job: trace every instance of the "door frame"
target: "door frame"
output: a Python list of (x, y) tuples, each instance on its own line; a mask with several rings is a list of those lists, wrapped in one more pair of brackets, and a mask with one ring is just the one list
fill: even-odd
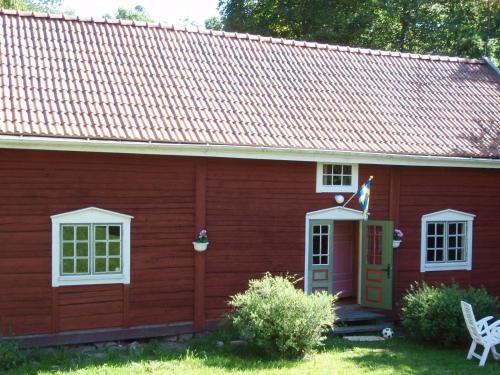
[[(309, 240), (310, 236), (309, 229), (311, 220), (325, 220), (332, 221), (332, 226), (334, 221), (338, 221), (342, 220), (349, 221), (358, 221), (361, 226), (361, 221), (365, 219), (362, 211), (347, 208), (340, 206), (334, 207), (316, 211), (306, 213), (305, 222), (305, 249), (304, 256), (305, 254), (304, 265), (304, 290), (306, 294), (309, 289), (309, 251), (310, 247)], [(358, 304), (359, 302), (359, 289), (358, 291)], [(361, 244), (359, 244), (359, 245), (361, 251)], [(359, 288), (359, 281), (358, 283), (358, 290)]]

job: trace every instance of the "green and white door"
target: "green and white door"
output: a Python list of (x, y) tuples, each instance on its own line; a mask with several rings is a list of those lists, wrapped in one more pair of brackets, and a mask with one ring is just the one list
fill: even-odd
[(393, 251), (392, 245), (393, 229), (393, 221), (379, 221), (369, 220), (361, 223), (362, 231), (361, 284), (361, 304), (366, 306), (387, 309), (392, 309), (392, 293), (393, 261), (392, 257)]
[(307, 292), (310, 293), (317, 291), (327, 291), (332, 294), (332, 280), (333, 242), (333, 221), (329, 220), (310, 220), (309, 223), (308, 259)]

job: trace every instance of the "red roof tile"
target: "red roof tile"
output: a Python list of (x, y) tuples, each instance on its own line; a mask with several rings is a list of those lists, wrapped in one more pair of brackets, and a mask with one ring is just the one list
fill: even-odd
[(97, 20), (0, 11), (0, 134), (162, 142), (167, 143), (191, 143), (445, 156), (500, 157), (500, 81), (497, 73), (482, 61), (343, 47), (230, 33), (194, 31), (141, 23)]

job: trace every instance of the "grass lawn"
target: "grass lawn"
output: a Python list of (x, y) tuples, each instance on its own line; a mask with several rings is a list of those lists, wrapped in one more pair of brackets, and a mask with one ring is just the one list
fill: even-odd
[(209, 337), (199, 341), (192, 341), (187, 348), (179, 351), (165, 349), (160, 343), (151, 342), (136, 350), (129, 349), (121, 350), (114, 349), (103, 350), (92, 355), (64, 349), (29, 350), (27, 364), (6, 374), (83, 374), (87, 375), (148, 374), (310, 374), (346, 374), (350, 375), (365, 374), (385, 375), (398, 374), (427, 374), (431, 375), (462, 374), (500, 374), (500, 364), (490, 357), (484, 370), (478, 367), (478, 361), (465, 361), (466, 350), (448, 350), (421, 345), (399, 338), (381, 342), (361, 343), (352, 343), (342, 339), (330, 339), (325, 347), (316, 353), (302, 360), (293, 360), (264, 358), (253, 353), (244, 347), (215, 347), (215, 339)]

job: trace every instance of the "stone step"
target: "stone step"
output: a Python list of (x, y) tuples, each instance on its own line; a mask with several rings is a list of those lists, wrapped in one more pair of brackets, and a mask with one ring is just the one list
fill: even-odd
[(345, 309), (339, 308), (336, 312), (339, 318), (339, 321), (344, 322), (348, 322), (371, 321), (375, 321), (387, 319), (385, 315), (368, 311), (364, 311)]
[(377, 312), (371, 311), (358, 305), (340, 305), (335, 311), (340, 321), (345, 323), (350, 322), (366, 322), (366, 324), (370, 324), (379, 321), (387, 320), (388, 318), (384, 312), (385, 311), (377, 310)]
[(363, 325), (349, 326), (345, 326), (335, 327), (331, 333), (334, 335), (342, 335), (354, 333), (365, 333), (378, 332), (382, 331), (386, 327), (394, 328), (394, 325), (391, 323), (379, 323), (375, 324)]

